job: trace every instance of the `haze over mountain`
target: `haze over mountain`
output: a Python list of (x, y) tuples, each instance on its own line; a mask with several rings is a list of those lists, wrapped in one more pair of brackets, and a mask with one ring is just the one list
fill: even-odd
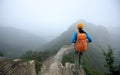
[(115, 54), (118, 55), (119, 53), (119, 42), (120, 44), (119, 40), (118, 42), (119, 38), (111, 33), (109, 33), (109, 31), (103, 26), (97, 26), (93, 24), (83, 20), (80, 20), (76, 22), (69, 27), (68, 30), (67, 30), (55, 39), (50, 42), (43, 47), (45, 48), (41, 48), (38, 50), (49, 50), (58, 52), (56, 51), (59, 50), (62, 46), (71, 44), (71, 39), (73, 32), (77, 32), (77, 28), (76, 27), (77, 23), (82, 22), (85, 24), (85, 28), (84, 30), (90, 34), (93, 39), (93, 42), (89, 44), (89, 47), (86, 53), (85, 52), (86, 60), (85, 58), (86, 65), (90, 67), (93, 70), (97, 70), (101, 72), (105, 72), (106, 71), (104, 67), (105, 61), (104, 57), (103, 56), (103, 50), (107, 51), (108, 47), (109, 44), (112, 48), (116, 48), (118, 50), (114, 50)]
[[(89, 44), (89, 46), (87, 52), (84, 53), (83, 61), (83, 65), (85, 65), (89, 71), (94, 72), (92, 73), (97, 72), (101, 74), (101, 75), (105, 72), (107, 71), (104, 66), (105, 62), (105, 60), (103, 54), (103, 50), (107, 51), (108, 45), (109, 45), (113, 48), (119, 49), (119, 40), (118, 35), (114, 34), (109, 32), (106, 27), (97, 25), (95, 25), (84, 20), (80, 20), (74, 23), (65, 31), (60, 35), (50, 42), (41, 46), (38, 47), (40, 48), (35, 50), (40, 51), (46, 51), (45, 54), (45, 55), (50, 56), (55, 54), (61, 48), (66, 45), (72, 44), (71, 43), (71, 39), (73, 32), (77, 32), (77, 28), (76, 27), (79, 22), (83, 22), (85, 25), (85, 26), (84, 30), (89, 33), (92, 37), (93, 38), (93, 42)], [(38, 46), (38, 41), (39, 39), (41, 44), (42, 43), (43, 45), (44, 40), (43, 40), (40, 38), (36, 38), (34, 34), (34, 38), (33, 38), (33, 34), (29, 33), (25, 31), (25, 32), (18, 29), (6, 27), (0, 27), (1, 36), (3, 36), (0, 41), (2, 41), (0, 46), (1, 50), (0, 51), (2, 51), (11, 57), (16, 56), (20, 56), (17, 54), (20, 54), (25, 51), (21, 50), (21, 49), (25, 47), (31, 47), (34, 48), (33, 45)], [(116, 57), (118, 58), (117, 54), (119, 53), (119, 50), (114, 50), (115, 54)], [(42, 53), (40, 52), (33, 52), (35, 55), (39, 54), (38, 56), (42, 55), (38, 53)], [(28, 54), (28, 59), (30, 55), (33, 51), (31, 51), (26, 54), (27, 56)], [(35, 56), (33, 60), (39, 57)], [(33, 40), (31, 43), (31, 39), (33, 39)], [(9, 50), (7, 49), (11, 49), (11, 51)], [(45, 56), (46, 57), (41, 57), (43, 58), (47, 57)], [(8, 39), (12, 38), (11, 39), (11, 40)], [(25, 55), (24, 53), (23, 57)], [(20, 42), (23, 41), (22, 43)], [(41, 60), (40, 57), (39, 59)], [(20, 40), (19, 38), (20, 36)], [(22, 41), (21, 39), (22, 37)], [(40, 41), (42, 40), (42, 42)], [(72, 51), (74, 51), (73, 49)], [(26, 40), (23, 40), (24, 39)], [(18, 41), (19, 40), (21, 41)], [(19, 42), (21, 43), (18, 43)], [(7, 43), (9, 44), (6, 44)], [(26, 45), (27, 43), (27, 46)], [(21, 47), (22, 46), (24, 47)], [(18, 55), (15, 55), (16, 54)]]
[[(0, 25), (7, 26), (15, 27), (16, 28), (26, 30), (30, 32), (38, 35), (42, 37), (47, 39), (47, 41), (51, 41), (49, 40), (53, 39), (58, 36), (67, 29), (70, 25), (78, 20), (83, 19), (96, 25), (101, 25), (106, 27), (111, 31), (115, 33), (119, 31), (120, 25), (120, 14), (119, 16), (120, 10), (120, 0), (90, 0), (92, 1), (86, 0), (56, 0), (58, 1), (54, 0), (0, 0)], [(47, 37), (49, 37), (48, 39)]]
[(96, 25), (92, 23), (88, 22), (84, 20), (80, 20), (74, 23), (65, 31), (49, 43), (52, 43), (48, 45), (50, 45), (50, 48), (53, 44), (53, 47), (55, 44), (56, 46), (58, 42), (59, 44), (64, 45), (66, 42), (66, 44), (70, 44), (72, 42), (70, 42), (73, 32), (77, 32), (77, 25), (79, 22), (83, 22), (85, 25), (84, 30), (88, 32), (92, 36), (94, 41), (93, 44), (98, 46), (102, 46), (106, 47), (106, 46), (110, 45), (116, 48), (119, 48), (119, 45), (120, 41), (118, 36), (120, 36), (113, 33), (111, 32), (113, 31), (108, 31), (110, 30), (105, 27), (100, 25)]
[(34, 34), (32, 34), (29, 32), (22, 30), (11, 27), (0, 26), (0, 51), (3, 52), (4, 55), (10, 57), (15, 57), (20, 55), (26, 51), (29, 50), (35, 50), (41, 47), (45, 42), (46, 41), (42, 38)]

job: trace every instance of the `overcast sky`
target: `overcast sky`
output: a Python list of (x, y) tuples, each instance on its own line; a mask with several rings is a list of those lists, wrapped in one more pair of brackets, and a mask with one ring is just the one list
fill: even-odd
[[(94, 24), (98, 25), (102, 25), (107, 27), (111, 27), (109, 26), (116, 28), (120, 27), (120, 0), (0, 0), (0, 25), (16, 27), (19, 28), (29, 31), (38, 35), (42, 33), (44, 33), (44, 36), (43, 34), (40, 36), (45, 37), (49, 36), (53, 37), (57, 36), (61, 33), (65, 31), (70, 25), (77, 21), (81, 19), (83, 19)], [(53, 35), (54, 34), (56, 35)]]

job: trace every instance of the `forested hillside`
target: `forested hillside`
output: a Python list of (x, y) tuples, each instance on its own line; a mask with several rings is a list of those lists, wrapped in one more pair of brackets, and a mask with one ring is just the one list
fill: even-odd
[(26, 31), (10, 27), (8, 27), (0, 26), (0, 51), (6, 56), (10, 58), (18, 57), (19, 56), (25, 52), (29, 50), (33, 50), (34, 48), (34, 50), (38, 48), (39, 48), (44, 44), (45, 40), (38, 36), (30, 33)]

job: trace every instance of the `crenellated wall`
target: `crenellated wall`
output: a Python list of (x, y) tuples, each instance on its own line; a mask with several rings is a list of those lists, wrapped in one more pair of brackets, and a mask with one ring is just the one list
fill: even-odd
[(33, 60), (26, 62), (24, 62), (20, 59), (16, 59), (12, 61), (8, 61), (7, 59), (4, 59), (0, 60), (0, 75), (36, 75), (35, 66), (35, 62)]

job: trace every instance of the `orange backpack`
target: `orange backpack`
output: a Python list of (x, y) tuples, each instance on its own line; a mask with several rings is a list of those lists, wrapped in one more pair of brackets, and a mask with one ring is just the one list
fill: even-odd
[(85, 52), (87, 49), (88, 45), (87, 38), (85, 33), (78, 33), (77, 35), (77, 39), (75, 45), (75, 50), (79, 52)]

